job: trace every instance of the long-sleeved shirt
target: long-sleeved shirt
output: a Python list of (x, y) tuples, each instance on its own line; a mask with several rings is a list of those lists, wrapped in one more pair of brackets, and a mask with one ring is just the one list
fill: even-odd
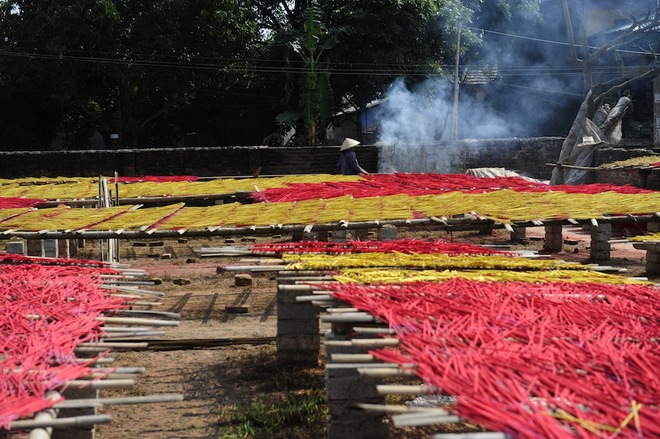
[(350, 149), (342, 152), (338, 163), (340, 170), (341, 174), (346, 175), (353, 175), (360, 174), (361, 168), (357, 160), (355, 153), (352, 149)]

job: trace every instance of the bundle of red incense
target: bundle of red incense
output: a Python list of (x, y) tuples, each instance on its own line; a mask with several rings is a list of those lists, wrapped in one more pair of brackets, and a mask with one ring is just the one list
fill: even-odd
[(410, 254), (414, 253), (421, 254), (473, 255), (490, 254), (507, 254), (508, 252), (492, 249), (471, 244), (453, 243), (442, 240), (400, 239), (387, 241), (358, 241), (336, 242), (307, 241), (272, 243), (256, 243), (251, 246), (252, 252), (262, 254), (305, 253), (336, 254), (369, 253), (401, 253)]
[(402, 365), (413, 364), (415, 373), (429, 384), (457, 398), (457, 404), (452, 410), (461, 417), (490, 429), (525, 438), (608, 437), (660, 437), (660, 379), (656, 370), (660, 360), (660, 297), (657, 287), (645, 285), (547, 283), (543, 284), (482, 282), (454, 279), (446, 282), (371, 286), (351, 284), (327, 286), (333, 295), (362, 310), (368, 311), (393, 327), (400, 342), (398, 349), (372, 351), (379, 358)]
[(88, 365), (96, 359), (91, 359), (86, 363), (80, 362), (74, 351), (79, 344), (86, 341), (96, 341), (103, 332), (98, 318), (102, 313), (115, 311), (122, 307), (123, 299), (110, 297), (107, 290), (101, 289), (101, 281), (97, 268), (77, 266), (50, 266), (35, 264), (3, 265), (0, 271), (0, 426), (7, 426), (15, 419), (31, 415), (57, 402), (45, 398), (46, 392), (66, 387), (66, 383), (90, 372)]
[(36, 206), (45, 202), (47, 200), (16, 197), (0, 197), (0, 210), (4, 209), (17, 208), (23, 208), (32, 207)]
[(378, 174), (367, 176), (357, 182), (293, 183), (284, 188), (272, 188), (250, 194), (253, 199), (259, 201), (277, 202), (335, 198), (350, 194), (354, 198), (361, 198), (402, 194), (413, 196), (436, 194), (457, 191), (468, 193), (480, 193), (507, 189), (519, 192), (542, 192), (551, 191), (575, 194), (594, 194), (608, 191), (627, 194), (649, 193), (654, 192), (629, 185), (620, 186), (600, 183), (585, 185), (563, 185), (553, 186), (517, 177), (502, 177), (482, 178), (464, 174)]

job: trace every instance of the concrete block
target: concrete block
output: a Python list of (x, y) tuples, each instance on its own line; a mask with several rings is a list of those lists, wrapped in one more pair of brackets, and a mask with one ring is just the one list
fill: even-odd
[(277, 329), (277, 334), (280, 335), (300, 334), (305, 335), (316, 334), (320, 334), (320, 327), (318, 319), (280, 319), (278, 316)]
[(513, 242), (520, 242), (525, 240), (526, 238), (526, 227), (513, 227), (513, 230), (510, 234), (510, 240)]
[[(278, 289), (277, 294), (277, 304), (299, 304), (296, 299), (298, 295), (306, 295), (310, 293), (303, 293), (295, 291), (283, 291)], [(312, 306), (311, 304), (308, 305)]]
[(388, 426), (383, 421), (383, 415), (370, 414), (365, 413), (363, 417), (356, 419), (352, 419), (348, 420), (343, 418), (337, 420), (333, 419), (329, 420), (327, 432), (327, 439), (380, 439), (388, 437)]
[(305, 321), (309, 320), (314, 321), (318, 321), (318, 308), (310, 303), (289, 303), (285, 304), (278, 304), (277, 313), (277, 318), (284, 320), (299, 320)]
[(58, 258), (58, 240), (52, 239), (41, 239), (42, 245), (42, 253), (44, 257), (54, 258)]
[(277, 351), (284, 350), (311, 351), (318, 353), (320, 350), (320, 334), (297, 334), (284, 335), (278, 333), (276, 343)]
[(398, 235), (398, 231), (396, 226), (390, 224), (386, 224), (379, 229), (379, 233), (378, 238), (382, 241), (393, 240), (397, 239)]
[(6, 245), (5, 249), (6, 253), (11, 254), (25, 255), (26, 250), (26, 246), (24, 240), (18, 240), (16, 241), (10, 241), (6, 243)]
[(651, 263), (647, 262), (646, 267), (646, 272), (650, 274), (659, 274), (660, 272), (660, 263)]
[(69, 258), (71, 257), (70, 250), (70, 241), (66, 239), (58, 239), (60, 240), (55, 240), (57, 241), (58, 253), (58, 257), (61, 258)]
[(337, 230), (333, 230), (332, 233), (332, 241), (337, 242), (345, 242), (347, 237), (347, 233), (345, 229), (339, 229)]
[(312, 366), (317, 366), (319, 363), (319, 354), (318, 350), (311, 351), (293, 350), (277, 350), (277, 362), (281, 365), (290, 365), (303, 366), (307, 365)]
[(559, 252), (563, 249), (562, 226), (561, 224), (559, 225), (553, 225), (545, 226), (545, 231), (544, 250), (552, 252)]
[(369, 235), (368, 234), (368, 229), (354, 229), (349, 231), (351, 235), (353, 240), (358, 240), (363, 241), (368, 240)]
[[(94, 439), (95, 435), (95, 430), (94, 426), (86, 426), (82, 427), (77, 427), (62, 429), (54, 429), (51, 436), (52, 439)], [(68, 389), (63, 392), (63, 396), (67, 399), (97, 399), (100, 391), (92, 389)], [(80, 416), (89, 416), (97, 414), (97, 409), (93, 407), (88, 408), (66, 409), (59, 410), (58, 418), (64, 418)]]
[(647, 231), (650, 233), (660, 232), (660, 222), (648, 222), (647, 225)]

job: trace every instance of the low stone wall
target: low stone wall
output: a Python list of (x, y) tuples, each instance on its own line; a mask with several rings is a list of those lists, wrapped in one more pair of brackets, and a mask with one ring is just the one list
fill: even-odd
[[(165, 175), (194, 175), (203, 177), (218, 176), (242, 176), (251, 175), (259, 170), (262, 175), (287, 174), (332, 174), (338, 172), (339, 147), (302, 147), (274, 148), (262, 146), (249, 147), (170, 148), (135, 150), (88, 151), (0, 152), (0, 177), (5, 178), (36, 177), (94, 177), (99, 175), (112, 176), (116, 171), (122, 176)], [(374, 173), (377, 169), (378, 151), (375, 146), (360, 146), (355, 149), (360, 164), (366, 169)]]
[[(253, 146), (249, 147), (210, 147), (125, 150), (16, 152), (0, 152), (0, 178), (38, 177), (94, 177), (100, 175), (112, 176), (116, 171), (121, 176), (166, 175), (227, 176), (248, 176), (259, 170), (261, 175), (296, 174), (333, 174), (338, 172), (337, 165), (339, 155), (338, 146), (280, 147)], [(405, 145), (368, 145), (355, 147), (360, 165), (370, 172), (409, 172), (462, 173), (471, 168), (504, 168), (517, 171), (534, 178), (549, 179), (553, 168), (546, 163), (556, 163), (564, 139), (560, 137), (539, 138), (469, 139), (449, 143)], [(596, 155), (599, 164), (648, 154), (651, 148), (642, 141), (629, 140), (619, 148), (605, 148)]]

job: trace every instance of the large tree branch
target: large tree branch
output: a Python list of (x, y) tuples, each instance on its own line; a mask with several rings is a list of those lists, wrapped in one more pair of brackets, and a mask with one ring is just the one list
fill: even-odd
[[(273, 30), (284, 30), (287, 28), (287, 24), (282, 22), (277, 16), (269, 2), (269, 6), (260, 1), (254, 1), (253, 4), (256, 8), (259, 13), (264, 17), (265, 21), (268, 22)], [(286, 0), (282, 2), (278, 2), (283, 8), (286, 16), (290, 19), (291, 17), (291, 12), (288, 6)]]
[(629, 79), (621, 83), (617, 83), (622, 79), (620, 77), (616, 79), (611, 80), (602, 84), (606, 86), (615, 82), (617, 85), (612, 86), (606, 91), (601, 93), (596, 97), (595, 101), (600, 102), (603, 98), (612, 93), (617, 92), (634, 82), (641, 79), (660, 74), (660, 68), (656, 68), (649, 70), (642, 74)]
[(607, 53), (618, 49), (626, 45), (629, 45), (640, 39), (646, 34), (652, 31), (655, 31), (658, 26), (660, 26), (660, 7), (652, 17), (648, 14), (644, 21), (633, 18), (633, 22), (631, 26), (626, 29), (623, 33), (606, 44), (600, 47), (590, 54), (585, 61), (590, 63)]

